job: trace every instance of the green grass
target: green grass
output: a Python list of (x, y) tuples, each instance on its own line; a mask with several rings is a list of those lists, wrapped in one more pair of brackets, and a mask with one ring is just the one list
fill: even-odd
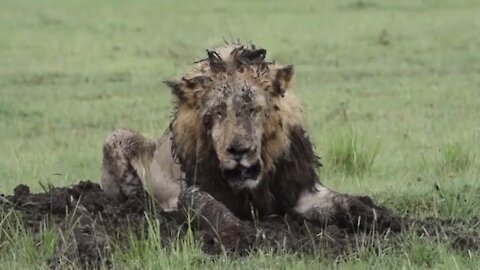
[(328, 144), (328, 148), (325, 154), (326, 160), (325, 164), (327, 169), (335, 173), (344, 173), (348, 175), (362, 176), (371, 171), (377, 155), (379, 147), (379, 144), (368, 143), (365, 138), (360, 138), (358, 134), (351, 130), (343, 131), (341, 130), (332, 132), (331, 140)]
[[(10, 193), (16, 184), (25, 183), (40, 192), (39, 182), (63, 185), (86, 179), (98, 180), (100, 174), (101, 146), (107, 133), (117, 127), (132, 127), (151, 137), (161, 135), (170, 120), (171, 96), (162, 81), (184, 72), (193, 61), (202, 57), (205, 49), (222, 43), (223, 38), (251, 41), (268, 49), (268, 56), (280, 62), (294, 64), (296, 69), (296, 92), (304, 102), (308, 126), (324, 164), (322, 182), (339, 191), (370, 195), (401, 213), (467, 219), (479, 216), (480, 157), (480, 3), (475, 0), (416, 0), (394, 1), (381, 0), (299, 1), (112, 1), (32, 1), (1, 0), (0, 5), (0, 192)], [(259, 252), (242, 259), (210, 258), (192, 246), (166, 253), (148, 242), (140, 242), (129, 251), (115, 253), (113, 261), (118, 268), (148, 268), (195, 269), (313, 269), (322, 267), (348, 269), (396, 268), (479, 269), (480, 257), (452, 251), (442, 243), (426, 243), (412, 236), (397, 248), (376, 251), (368, 250), (340, 262), (296, 255)], [(38, 246), (23, 232), (17, 230), (12, 239), (0, 237), (0, 268), (36, 268), (51, 251), (51, 239)]]

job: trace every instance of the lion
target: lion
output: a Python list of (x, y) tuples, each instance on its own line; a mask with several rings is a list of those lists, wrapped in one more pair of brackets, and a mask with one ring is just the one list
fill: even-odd
[(236, 217), (243, 220), (274, 215), (291, 214), (299, 218), (323, 224), (344, 221), (348, 217), (355, 224), (376, 219), (376, 208), (370, 200), (333, 191), (320, 183), (318, 173), (321, 166), (320, 160), (305, 127), (301, 103), (292, 90), (294, 67), (265, 60), (266, 50), (252, 45), (228, 44), (222, 47), (207, 51), (207, 57), (195, 63), (192, 69), (181, 77), (164, 82), (170, 88), (175, 100), (172, 121), (160, 139), (151, 141), (132, 129), (118, 129), (108, 135), (103, 147), (102, 186), (108, 196), (117, 200), (124, 200), (139, 191), (146, 190), (166, 212), (178, 210), (178, 199), (182, 191), (190, 187), (206, 193), (225, 206)]

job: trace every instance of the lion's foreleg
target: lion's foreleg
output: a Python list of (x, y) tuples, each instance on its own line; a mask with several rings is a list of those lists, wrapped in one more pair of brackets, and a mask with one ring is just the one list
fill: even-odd
[(179, 208), (188, 214), (190, 221), (197, 223), (202, 230), (206, 232), (206, 236), (215, 241), (226, 251), (245, 249), (249, 247), (255, 237), (255, 230), (245, 222), (236, 217), (224, 204), (218, 201), (209, 194), (201, 191), (197, 188), (193, 186), (184, 189), (180, 194), (179, 199)]
[(107, 136), (103, 149), (102, 180), (102, 186), (107, 196), (119, 200), (124, 200), (130, 197), (137, 197), (145, 191), (152, 196), (161, 208), (166, 211), (175, 211), (177, 208), (177, 202), (183, 177), (180, 166), (174, 161), (171, 151), (171, 134), (167, 131), (159, 140), (150, 140), (145, 138), (137, 132), (129, 129), (117, 129)]
[(366, 197), (358, 197), (333, 191), (317, 183), (315, 191), (308, 191), (301, 194), (294, 209), (294, 213), (308, 220), (327, 225), (334, 224), (354, 230), (367, 230), (376, 229), (380, 230), (391, 229), (396, 231), (401, 229), (399, 219), (387, 210), (374, 204), (370, 198)]
[(143, 192), (141, 181), (137, 172), (131, 163), (132, 159), (142, 154), (148, 141), (138, 133), (129, 129), (117, 129), (108, 135), (103, 146), (103, 155), (102, 168), (101, 185), (106, 195), (113, 199), (123, 201), (130, 197), (134, 197)]
[(314, 191), (304, 191), (300, 196), (294, 209), (294, 213), (308, 220), (313, 221), (324, 223), (328, 223), (331, 219), (335, 212), (336, 205), (338, 204), (338, 198), (336, 193), (332, 191), (321, 185), (317, 184)]

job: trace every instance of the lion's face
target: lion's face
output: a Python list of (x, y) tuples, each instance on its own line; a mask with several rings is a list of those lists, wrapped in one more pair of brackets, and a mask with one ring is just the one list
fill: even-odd
[(216, 82), (212, 85), (212, 89), (206, 94), (205, 99), (204, 108), (202, 111), (202, 121), (208, 137), (211, 141), (218, 159), (220, 169), (231, 186), (239, 189), (256, 187), (261, 180), (262, 162), (261, 157), (263, 130), (265, 121), (266, 107), (266, 101), (264, 90), (253, 81), (249, 81), (239, 74), (237, 77), (230, 77), (223, 81)]
[(175, 146), (183, 160), (190, 160), (188, 166), (195, 166), (200, 160), (212, 157), (203, 155), (208, 155), (211, 151), (215, 152), (219, 170), (223, 178), (235, 190), (256, 188), (268, 171), (264, 168), (273, 166), (271, 160), (273, 155), (281, 155), (281, 149), (286, 148), (285, 129), (284, 124), (288, 120), (282, 119), (279, 114), (288, 115), (288, 110), (281, 111), (283, 97), (293, 74), (293, 66), (279, 66), (264, 61), (265, 50), (261, 49), (257, 50), (240, 47), (235, 47), (216, 53), (209, 52), (209, 57), (180, 79), (167, 82), (177, 99), (177, 112), (172, 127), (175, 137)]

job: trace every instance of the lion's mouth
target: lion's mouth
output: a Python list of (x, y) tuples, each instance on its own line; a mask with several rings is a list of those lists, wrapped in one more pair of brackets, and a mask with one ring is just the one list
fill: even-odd
[(245, 167), (241, 165), (239, 165), (233, 169), (228, 170), (224, 170), (224, 173), (226, 177), (227, 178), (231, 181), (237, 182), (241, 181), (252, 180), (257, 180), (261, 170), (261, 166), (259, 162), (257, 162), (257, 163), (249, 167)]

